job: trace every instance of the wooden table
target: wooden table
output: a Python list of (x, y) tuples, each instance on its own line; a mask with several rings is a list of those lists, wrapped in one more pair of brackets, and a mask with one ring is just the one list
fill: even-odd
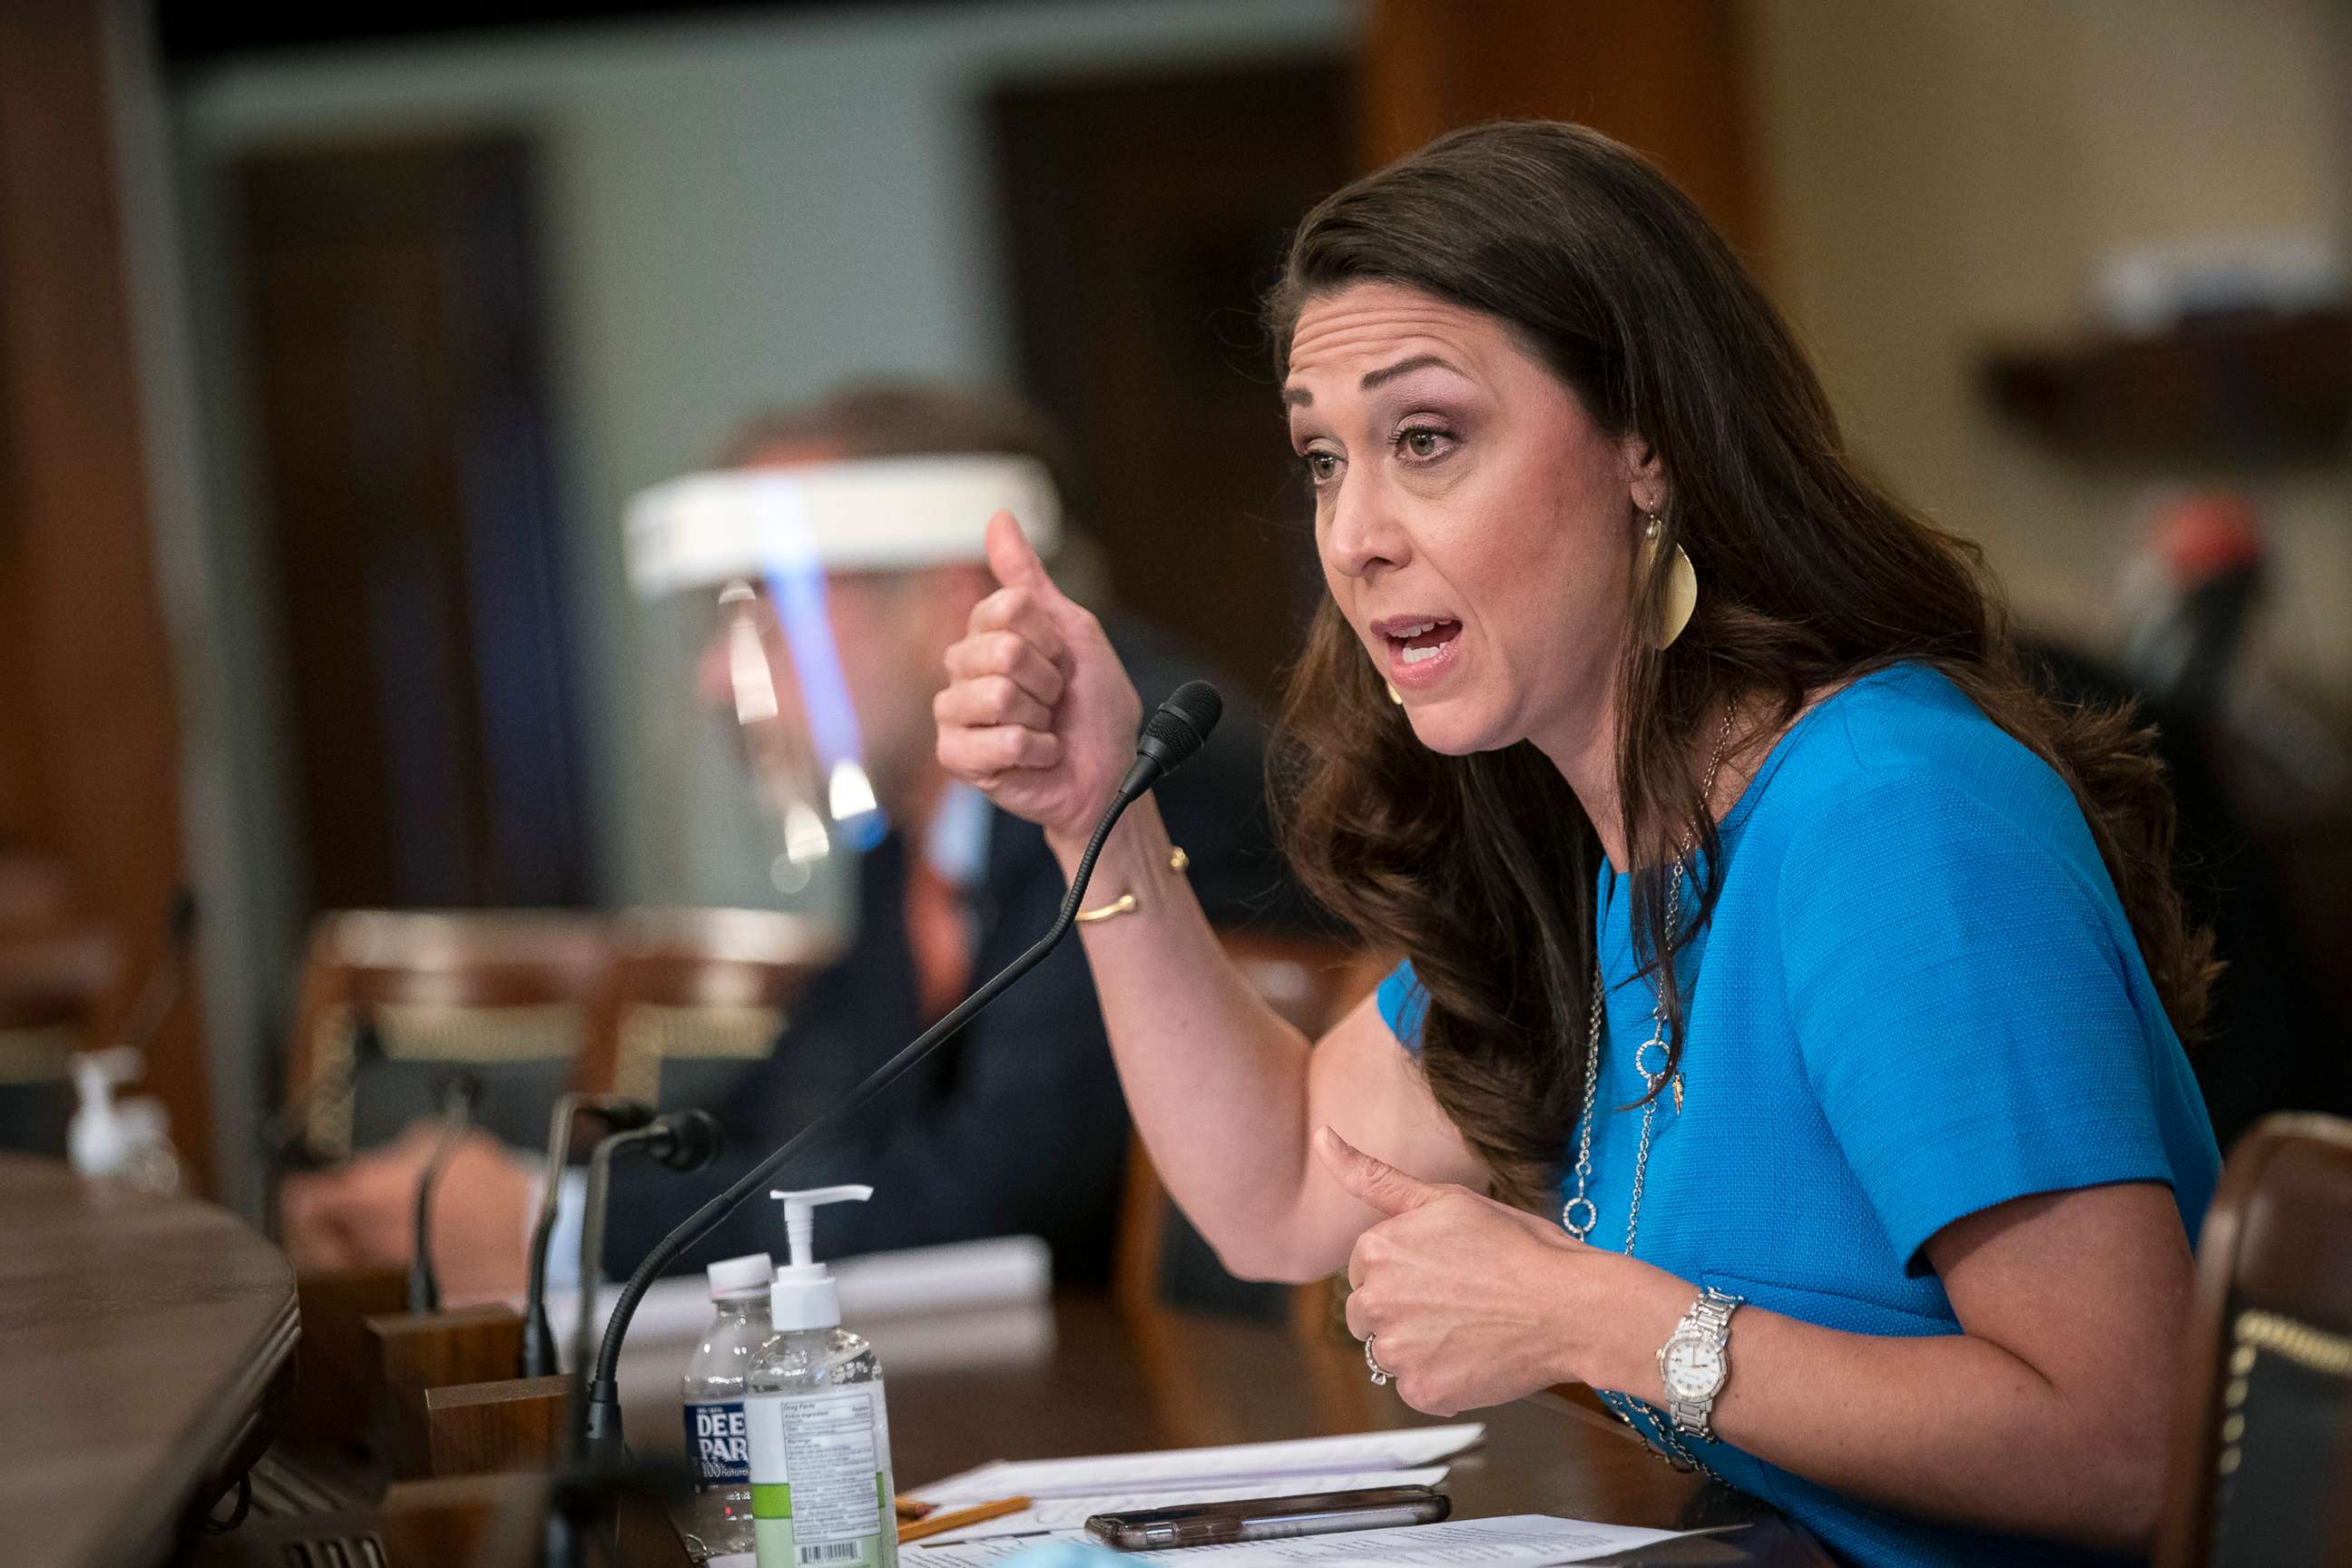
[[(1360, 1345), (1339, 1330), (1303, 1331), (1164, 1311), (1132, 1314), (1098, 1297), (1064, 1296), (1053, 1304), (1053, 1350), (1029, 1363), (969, 1369), (895, 1370), (889, 1359), (890, 1324), (867, 1324), (884, 1362), (896, 1478), (903, 1492), (983, 1462), (1320, 1436), (1436, 1422), (1369, 1381)], [(1546, 1396), (1460, 1416), (1487, 1424), (1486, 1443), (1455, 1460), (1447, 1482), (1458, 1519), (1535, 1511), (1673, 1530), (1739, 1524), (1730, 1534), (1674, 1543), (1612, 1560), (1648, 1564), (1742, 1564), (1756, 1568), (1829, 1568), (1832, 1560), (1811, 1537), (1759, 1501), (1666, 1467), (1611, 1417)], [(627, 1410), (629, 1440), (639, 1448), (679, 1443), (676, 1404)]]
[[(165, 1556), (184, 1511), (253, 1432), (265, 1394), (289, 1362), (296, 1336), (295, 1285), (281, 1256), (240, 1221), (207, 1205), (80, 1182), (54, 1163), (0, 1155), (0, 1515), (8, 1531), (0, 1556), (12, 1565), (151, 1563)], [(891, 1324), (871, 1325), (886, 1361), (896, 1474), (906, 1489), (992, 1458), (1025, 1458), (1334, 1434), (1429, 1422), (1367, 1379), (1359, 1346), (1336, 1329), (1293, 1330), (1161, 1311), (1132, 1314), (1097, 1296), (1066, 1296), (1052, 1305), (1051, 1349), (977, 1364), (890, 1365)], [(1671, 1470), (1606, 1417), (1546, 1397), (1475, 1414), (1489, 1426), (1485, 1446), (1454, 1460), (1447, 1484), (1460, 1518), (1538, 1510), (1665, 1529), (1737, 1523), (1744, 1529), (1627, 1556), (1643, 1563), (1823, 1568), (1831, 1562), (1812, 1540), (1757, 1502)], [(651, 1449), (679, 1442), (675, 1394), (628, 1410), (632, 1442)], [(672, 1542), (643, 1559), (677, 1562)]]
[(294, 1280), (281, 1255), (235, 1215), (194, 1199), (155, 1197), (109, 1183), (84, 1183), (58, 1163), (3, 1154), (0, 1161), (0, 1485), (1, 1558), (21, 1568), (152, 1563), (165, 1557), (184, 1510), (254, 1435), (265, 1395), (289, 1363), (298, 1332)]

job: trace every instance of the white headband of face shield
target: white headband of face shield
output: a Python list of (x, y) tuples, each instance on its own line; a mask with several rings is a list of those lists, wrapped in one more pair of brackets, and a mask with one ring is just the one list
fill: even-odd
[(995, 510), (1012, 510), (1040, 553), (1050, 556), (1060, 537), (1059, 499), (1042, 463), (1009, 454), (874, 459), (689, 475), (643, 490), (629, 502), (625, 521), (630, 577), (637, 596), (648, 599), (738, 579), (763, 580), (810, 571), (890, 571), (984, 559), (984, 527)]

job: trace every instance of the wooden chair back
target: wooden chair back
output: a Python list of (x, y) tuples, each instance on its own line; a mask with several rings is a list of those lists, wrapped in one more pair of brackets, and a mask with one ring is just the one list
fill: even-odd
[(333, 1159), (391, 1136), (408, 1120), (431, 1111), (431, 1082), (445, 1069), (462, 1067), (485, 1080), (481, 1122), (514, 1144), (537, 1148), (554, 1098), (574, 1080), (610, 953), (605, 926), (598, 916), (564, 911), (352, 911), (323, 915), (312, 928), (287, 1058), (287, 1123), (320, 1159)]
[(2190, 1328), (2154, 1568), (2267, 1568), (2292, 1563), (2352, 1561), (2352, 1121), (2312, 1114), (2281, 1114), (2258, 1122), (2232, 1150), (2202, 1228)]
[(610, 931), (611, 954), (582, 1063), (578, 1088), (623, 1094), (665, 1108), (716, 1104), (746, 1063), (771, 1055), (803, 985), (839, 956), (840, 940), (826, 928), (804, 918), (779, 912), (734, 909), (633, 910), (614, 919)]

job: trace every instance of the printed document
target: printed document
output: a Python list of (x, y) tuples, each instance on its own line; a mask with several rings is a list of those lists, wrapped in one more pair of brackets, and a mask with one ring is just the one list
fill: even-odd
[(1045, 1500), (1025, 1509), (929, 1538), (942, 1543), (972, 1541), (989, 1537), (1082, 1529), (1087, 1518), (1097, 1514), (1164, 1507), (1176, 1503), (1217, 1503), (1403, 1486), (1433, 1486), (1446, 1478), (1448, 1467), (1434, 1466), (1402, 1470), (1346, 1472), (1325, 1475), (1274, 1478), (1228, 1487), (1186, 1488), (1178, 1495), (1164, 1489), (1087, 1497)]
[[(1198, 1559), (1214, 1568), (1542, 1568), (1582, 1563), (1670, 1540), (1684, 1532), (1578, 1521), (1542, 1515), (1520, 1515), (1150, 1552), (1117, 1553), (1116, 1558), (1135, 1560), (1137, 1567)], [(943, 1545), (919, 1542), (900, 1549), (903, 1568), (987, 1568), (1034, 1546), (1096, 1543), (1082, 1531), (1052, 1531), (1023, 1538), (1003, 1537)]]
[[(911, 1490), (911, 1495), (943, 1507), (958, 1507), (1017, 1495), (1038, 1500), (1230, 1489), (1275, 1479), (1307, 1481), (1337, 1475), (1423, 1468), (1459, 1453), (1483, 1440), (1484, 1424), (1464, 1423), (1325, 1437), (1049, 1460), (997, 1461)], [(1278, 1490), (1239, 1494), (1272, 1496), (1328, 1488), (1286, 1485)]]

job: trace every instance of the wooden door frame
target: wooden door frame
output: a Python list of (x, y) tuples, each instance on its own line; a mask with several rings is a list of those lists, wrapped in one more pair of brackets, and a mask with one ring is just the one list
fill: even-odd
[[(119, 1020), (129, 992), (164, 952), (166, 910), (189, 876), (183, 834), (177, 672), (155, 568), (149, 483), (116, 173), (105, 8), (98, 0), (0, 7), (0, 491), (11, 571), (0, 583), (0, 626), (13, 628), (0, 673), (0, 748), (8, 752), (5, 827), (66, 860), (122, 955), (127, 983), (102, 1030)], [(194, 1186), (212, 1190), (211, 1094), (193, 975), (149, 1048), (147, 1087), (163, 1100)]]

